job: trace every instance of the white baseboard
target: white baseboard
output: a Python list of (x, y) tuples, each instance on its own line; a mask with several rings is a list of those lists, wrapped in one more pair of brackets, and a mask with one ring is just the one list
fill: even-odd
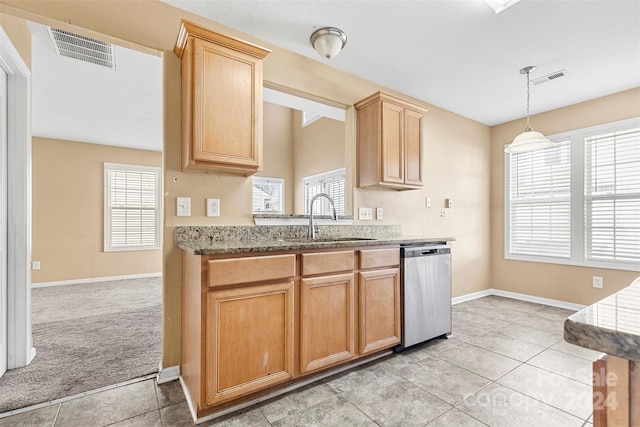
[(561, 308), (578, 311), (586, 307), (585, 305), (576, 304), (559, 300), (551, 299), (513, 292), (491, 288), (484, 290), (452, 298), (452, 305), (458, 304), (491, 295), (499, 296), (535, 303)]
[(578, 311), (586, 307), (585, 305), (576, 304), (559, 300), (551, 299), (524, 294), (501, 290), (496, 289), (492, 289), (492, 295), (500, 296), (515, 299), (551, 306), (571, 310)]
[(469, 301), (487, 296), (493, 295), (491, 291), (493, 290), (491, 289), (488, 289), (480, 291), (452, 298), (452, 305), (454, 305)]
[(164, 367), (160, 367), (157, 377), (157, 384), (161, 384), (176, 380), (180, 378), (180, 366), (176, 365), (177, 366)]
[(134, 279), (144, 278), (161, 277), (163, 273), (158, 272), (156, 273), (147, 273), (127, 275), (98, 277), (93, 278), (77, 279), (68, 280), (60, 281), (55, 281), (35, 283), (31, 283), (31, 288), (38, 288), (54, 286), (59, 286), (77, 284), (82, 284), (103, 282), (112, 281)]

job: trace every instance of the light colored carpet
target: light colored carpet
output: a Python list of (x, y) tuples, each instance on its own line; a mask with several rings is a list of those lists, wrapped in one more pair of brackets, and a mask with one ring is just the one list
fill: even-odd
[(161, 277), (32, 289), (32, 302), (33, 336), (38, 355), (28, 367), (8, 371), (0, 380), (0, 413), (104, 387), (157, 372), (161, 354)]

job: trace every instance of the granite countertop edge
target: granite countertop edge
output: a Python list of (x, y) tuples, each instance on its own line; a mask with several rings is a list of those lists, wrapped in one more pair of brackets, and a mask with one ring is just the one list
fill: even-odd
[[(640, 278), (634, 281), (631, 285), (616, 293), (611, 296), (604, 299), (575, 313), (565, 320), (564, 327), (564, 338), (567, 342), (622, 358), (635, 361), (640, 363), (640, 333), (635, 333), (628, 331), (614, 329), (598, 325), (589, 319), (589, 313), (597, 309), (597, 305), (621, 294), (632, 292), (636, 293), (640, 291)], [(635, 309), (640, 317), (640, 306)]]
[(256, 253), (263, 252), (290, 251), (316, 249), (339, 248), (374, 246), (447, 242), (455, 241), (455, 238), (449, 237), (400, 236), (394, 237), (384, 237), (371, 240), (325, 241), (318, 242), (296, 241), (283, 239), (279, 240), (264, 240), (260, 239), (245, 241), (233, 240), (217, 241), (190, 240), (177, 242), (177, 246), (182, 250), (194, 255), (210, 255)]

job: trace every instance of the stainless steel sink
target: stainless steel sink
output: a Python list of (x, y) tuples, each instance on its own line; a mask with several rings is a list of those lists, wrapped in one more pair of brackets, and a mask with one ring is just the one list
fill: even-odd
[(377, 239), (373, 238), (359, 237), (336, 237), (318, 238), (312, 239), (304, 237), (299, 238), (290, 238), (280, 239), (283, 241), (305, 243), (319, 243), (342, 242), (372, 241)]

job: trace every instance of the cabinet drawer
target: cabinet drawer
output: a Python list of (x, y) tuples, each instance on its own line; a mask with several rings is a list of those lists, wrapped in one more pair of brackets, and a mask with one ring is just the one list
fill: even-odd
[(295, 254), (287, 254), (285, 255), (262, 256), (254, 257), (213, 260), (208, 260), (208, 286), (212, 287), (253, 282), (286, 278), (295, 276)]
[(354, 269), (354, 251), (337, 251), (335, 252), (313, 253), (302, 254), (302, 275), (304, 276), (344, 271), (350, 271)]
[(400, 261), (400, 252), (399, 248), (388, 248), (386, 249), (374, 249), (362, 250), (360, 253), (360, 269), (364, 269), (386, 267), (398, 266)]

